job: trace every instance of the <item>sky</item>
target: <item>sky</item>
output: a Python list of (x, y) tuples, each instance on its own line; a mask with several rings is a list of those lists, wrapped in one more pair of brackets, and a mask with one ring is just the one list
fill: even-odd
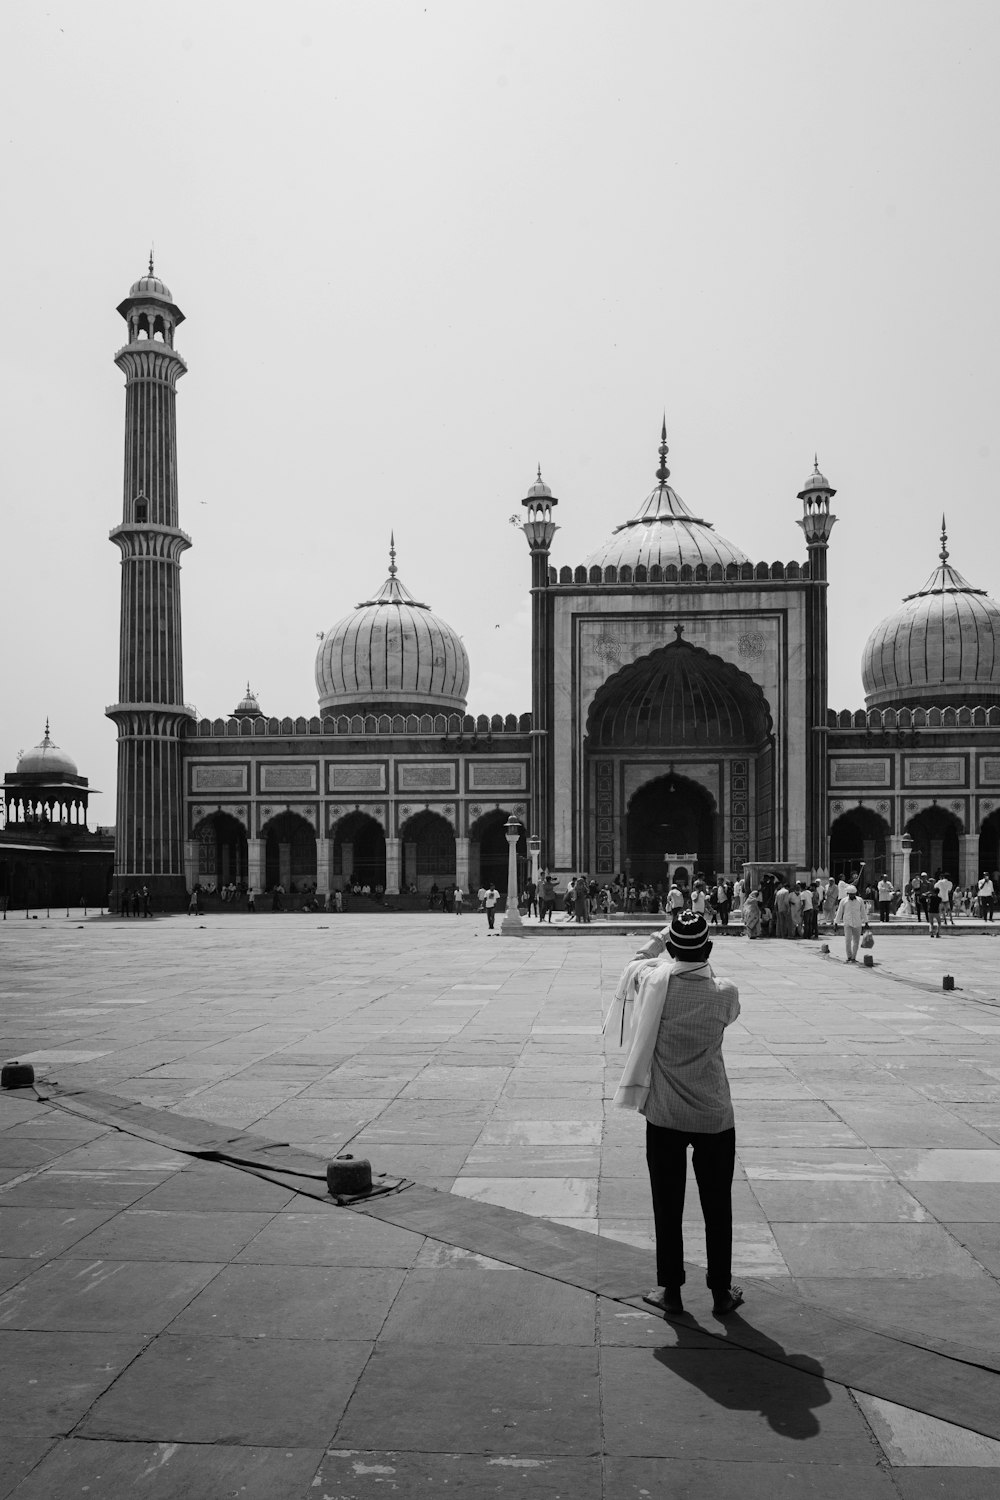
[(11, 4), (0, 11), (0, 196), (3, 202), (4, 334), (1, 343), (0, 771), (41, 738), (45, 723), (97, 789), (91, 823), (114, 821), (115, 731), (103, 710), (117, 698), (120, 561), (107, 532), (121, 520), (124, 390), (112, 358), (126, 336), (116, 309), (150, 254), (186, 316), (176, 341), (190, 368), (177, 390), (181, 525), (194, 541), (182, 564), (186, 699), (205, 717), (230, 713), (250, 681), (267, 715), (313, 715), (316, 638), (382, 585), (394, 530), (401, 580), (461, 633), (471, 660), (470, 712), (525, 712), (530, 705), (529, 552), (510, 520), (539, 465), (559, 501), (552, 563), (577, 565), (637, 510), (654, 484), (660, 423), (666, 414), (672, 483), (690, 508), (756, 560), (805, 558), (797, 497), (815, 457), (837, 492), (829, 560), (830, 706), (861, 707), (860, 660), (867, 634), (934, 570), (945, 511), (952, 561), (972, 584), (1000, 596), (997, 518), (1000, 10), (994, 0), (600, 0), (282, 1), (176, 0), (153, 9), (118, 0)]

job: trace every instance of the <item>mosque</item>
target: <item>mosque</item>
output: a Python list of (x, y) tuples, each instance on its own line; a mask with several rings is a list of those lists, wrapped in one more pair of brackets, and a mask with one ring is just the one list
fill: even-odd
[(520, 824), (520, 857), (563, 878), (585, 870), (602, 882), (619, 873), (654, 882), (700, 871), (732, 876), (766, 866), (800, 877), (860, 864), (899, 883), (913, 870), (947, 868), (964, 885), (1000, 863), (1000, 606), (952, 566), (943, 522), (939, 560), (925, 584), (871, 631), (862, 659), (865, 708), (837, 713), (828, 706), (827, 562), (835, 491), (816, 465), (796, 497), (806, 557), (782, 562), (753, 559), (671, 486), (665, 424), (653, 489), (607, 539), (576, 565), (552, 559), (558, 501), (539, 474), (521, 502), (530, 562), (532, 681), (530, 712), (472, 716), (466, 713), (470, 663), (458, 631), (404, 585), (391, 544), (385, 580), (327, 631), (316, 654), (316, 708), (296, 719), (269, 717), (249, 689), (230, 714), (198, 719), (183, 697), (180, 558), (192, 541), (178, 525), (176, 386), (187, 367), (174, 342), (184, 315), (151, 262), (120, 305), (128, 340), (114, 358), (125, 377), (125, 473), (122, 521), (110, 532), (122, 562), (119, 701), (106, 710), (119, 731), (115, 881), (148, 885), (159, 908), (180, 906), (195, 883), (327, 893), (359, 880), (392, 896), (457, 881), (467, 891), (490, 879), (506, 889), (508, 819)]

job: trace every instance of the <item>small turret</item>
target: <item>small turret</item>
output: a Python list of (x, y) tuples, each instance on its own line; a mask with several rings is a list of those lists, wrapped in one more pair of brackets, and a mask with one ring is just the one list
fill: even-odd
[(814, 456), (814, 470), (797, 496), (803, 503), (803, 516), (797, 523), (803, 530), (809, 547), (826, 546), (833, 526), (838, 518), (830, 512), (830, 502), (836, 492), (818, 468), (818, 456)]
[(553, 507), (560, 503), (543, 481), (539, 464), (535, 483), (531, 485), (521, 503), (527, 511), (527, 518), (522, 527), (532, 552), (543, 552), (547, 554), (558, 526), (552, 519)]

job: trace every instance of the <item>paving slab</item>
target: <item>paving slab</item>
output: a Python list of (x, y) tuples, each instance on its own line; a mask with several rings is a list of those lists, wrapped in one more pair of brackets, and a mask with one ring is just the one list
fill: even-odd
[(200, 1496), (217, 1500), (231, 1495), (243, 1500), (304, 1500), (323, 1457), (323, 1448), (258, 1447), (223, 1444), (110, 1442), (70, 1438), (54, 1444), (17, 1490), (18, 1500), (78, 1500), (83, 1495), (104, 1497), (108, 1500), (137, 1495), (149, 1500), (191, 1500)]
[(336, 1434), (336, 1447), (372, 1449), (390, 1422), (395, 1446), (410, 1452), (471, 1452), (495, 1456), (591, 1456), (601, 1450), (601, 1426), (598, 1396), (598, 1361), (596, 1347), (486, 1346), (467, 1348), (451, 1344), (381, 1344), (367, 1365)]
[(237, 1444), (249, 1446), (326, 1447), (370, 1357), (373, 1345), (360, 1341), (309, 1339), (197, 1337), (166, 1334), (160, 1338), (124, 1372), (107, 1394), (98, 1400), (76, 1431), (82, 1437), (170, 1443)]
[(383, 1500), (387, 1492), (409, 1497), (438, 1497), (443, 1493), (465, 1500), (494, 1500), (499, 1495), (529, 1497), (535, 1500), (603, 1500), (602, 1460), (597, 1456), (578, 1458), (479, 1454), (466, 1452), (425, 1454), (386, 1449), (365, 1451), (333, 1448), (326, 1453), (318, 1471), (319, 1493), (330, 1500)]

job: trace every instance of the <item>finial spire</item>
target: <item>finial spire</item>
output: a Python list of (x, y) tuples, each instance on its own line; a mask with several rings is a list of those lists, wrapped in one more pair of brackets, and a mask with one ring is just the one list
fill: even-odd
[(50, 723), (49, 718), (47, 715), (45, 729), (45, 734), (44, 738), (46, 742), (50, 740)]
[(390, 533), (390, 562), (389, 571), (390, 577), (395, 577), (397, 570), (395, 561), (396, 555), (396, 551), (394, 543), (394, 532)]
[(540, 462), (537, 466), (537, 479), (538, 483), (542, 483), (542, 477), (541, 473)]
[(939, 555), (942, 563), (946, 563), (948, 559), (949, 555), (947, 547), (947, 537), (945, 515), (942, 513), (941, 534), (941, 551)]
[(149, 275), (152, 276), (155, 274), (154, 269), (154, 247), (151, 245), (149, 257)]
[(659, 448), (660, 463), (656, 475), (662, 488), (671, 474), (666, 462), (668, 451), (667, 438), (664, 412), (661, 433), (661, 440)]

